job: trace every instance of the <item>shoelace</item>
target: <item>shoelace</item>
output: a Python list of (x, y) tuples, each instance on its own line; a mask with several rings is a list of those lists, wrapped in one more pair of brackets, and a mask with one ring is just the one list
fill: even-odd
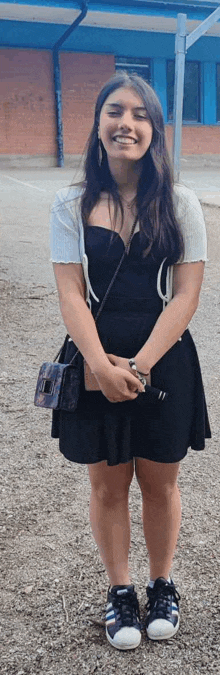
[(117, 596), (117, 595), (113, 597), (112, 602), (114, 609), (118, 610), (120, 614), (121, 623), (125, 626), (133, 626), (134, 616), (140, 620), (139, 608), (138, 606), (137, 599), (133, 596)]
[(146, 606), (147, 612), (153, 608), (161, 615), (161, 618), (166, 618), (166, 617), (170, 603), (170, 598), (174, 599), (178, 608), (178, 604), (181, 597), (174, 587), (167, 583), (157, 587), (156, 589), (148, 589), (149, 596), (149, 600)]

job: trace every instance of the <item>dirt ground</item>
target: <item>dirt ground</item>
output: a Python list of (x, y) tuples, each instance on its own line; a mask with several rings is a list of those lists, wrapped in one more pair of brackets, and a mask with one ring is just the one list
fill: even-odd
[[(16, 199), (10, 210), (9, 245), (2, 272), (3, 356), (1, 366), (1, 400), (3, 424), (1, 461), (2, 487), (2, 555), (1, 559), (2, 611), (2, 644), (1, 675), (102, 675), (196, 675), (206, 673), (219, 673), (219, 551), (218, 547), (219, 459), (220, 428), (219, 423), (219, 351), (220, 209), (213, 207), (204, 207), (209, 239), (209, 260), (207, 264), (199, 308), (191, 324), (191, 331), (196, 343), (201, 363), (213, 436), (203, 452), (190, 451), (183, 462), (179, 482), (182, 495), (183, 514), (182, 525), (173, 570), (173, 577), (181, 596), (181, 627), (175, 638), (163, 643), (147, 641), (144, 635), (139, 649), (129, 652), (117, 652), (106, 641), (102, 617), (108, 583), (106, 575), (90, 530), (88, 513), (89, 487), (87, 468), (69, 463), (60, 455), (57, 441), (50, 439), (50, 411), (33, 407), (34, 391), (39, 368), (43, 360), (51, 360), (66, 333), (59, 314), (57, 295), (52, 279), (44, 277), (45, 262), (39, 275), (27, 274), (25, 241), (29, 241), (28, 255), (34, 262), (41, 255), (45, 261), (44, 239), (28, 232), (20, 243), (14, 229), (16, 220)], [(132, 542), (130, 560), (133, 580), (138, 590), (142, 616), (144, 616), (146, 582), (148, 578), (148, 561), (141, 525), (141, 503), (138, 485), (133, 480), (130, 503), (132, 524)], [(44, 197), (43, 191), (38, 197), (38, 210)], [(20, 257), (20, 266), (16, 266), (16, 250)]]

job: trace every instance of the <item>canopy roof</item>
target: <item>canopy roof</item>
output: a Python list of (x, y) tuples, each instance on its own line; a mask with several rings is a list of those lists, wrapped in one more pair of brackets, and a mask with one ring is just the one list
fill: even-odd
[[(168, 33), (176, 33), (177, 13), (182, 12), (187, 14), (187, 28), (190, 33), (220, 4), (211, 0), (166, 0), (153, 0), (149, 2), (145, 0), (106, 0), (96, 1), (88, 0), (88, 12), (81, 25), (120, 30), (126, 30)], [(8, 0), (7, 2), (0, 0), (0, 19), (11, 21), (51, 24), (70, 25), (79, 14), (82, 3), (71, 0)], [(208, 30), (207, 35), (220, 36), (220, 22), (217, 22)]]

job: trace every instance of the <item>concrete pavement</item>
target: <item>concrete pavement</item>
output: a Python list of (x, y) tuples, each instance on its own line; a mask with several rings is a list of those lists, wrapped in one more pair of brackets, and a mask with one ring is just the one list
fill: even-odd
[[(39, 166), (30, 164), (24, 158), (16, 162), (13, 167), (13, 163), (2, 161), (0, 171), (0, 184), (2, 189), (5, 183), (4, 179), (15, 186), (15, 183), (22, 185), (26, 184), (28, 190), (28, 182), (30, 185), (29, 189), (34, 190), (34, 186), (40, 191), (44, 192), (48, 191), (48, 196), (53, 195), (59, 187), (62, 187), (80, 179), (80, 165), (82, 166), (82, 157), (78, 155), (66, 158), (64, 168)], [(194, 156), (181, 157), (180, 179), (185, 185), (192, 188), (196, 193), (201, 202), (220, 207), (220, 155), (194, 155)], [(3, 186), (1, 179), (3, 179)]]
[(181, 160), (180, 180), (187, 186), (193, 189), (202, 203), (210, 205), (214, 205), (220, 207), (220, 160), (219, 155), (211, 156), (202, 155), (204, 156), (198, 156), (183, 158)]

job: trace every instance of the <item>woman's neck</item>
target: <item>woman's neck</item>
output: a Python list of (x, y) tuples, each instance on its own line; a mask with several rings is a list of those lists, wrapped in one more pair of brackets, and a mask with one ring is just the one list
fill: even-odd
[(141, 162), (128, 162), (123, 160), (112, 158), (108, 158), (109, 168), (112, 175), (116, 183), (117, 183), (120, 196), (126, 200), (131, 200), (135, 198), (137, 191), (137, 187), (139, 179), (141, 172)]

